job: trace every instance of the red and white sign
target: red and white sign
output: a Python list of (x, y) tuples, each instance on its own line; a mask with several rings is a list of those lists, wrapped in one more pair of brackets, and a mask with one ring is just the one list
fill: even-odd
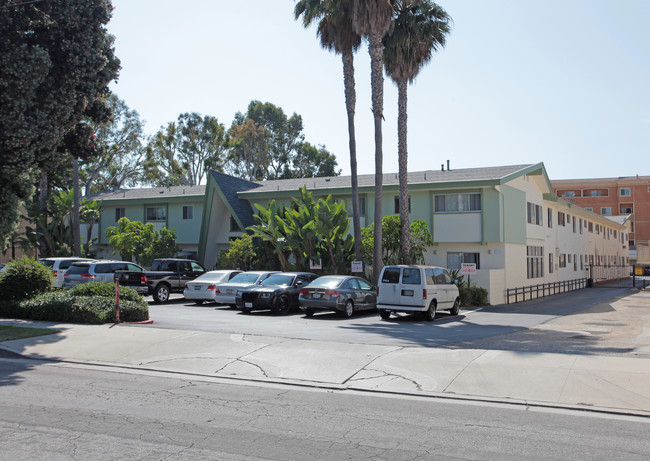
[(361, 261), (353, 261), (351, 265), (351, 272), (355, 273), (359, 272), (363, 272), (363, 262)]
[(475, 274), (476, 272), (476, 264), (474, 263), (462, 263), (461, 266), (461, 274)]

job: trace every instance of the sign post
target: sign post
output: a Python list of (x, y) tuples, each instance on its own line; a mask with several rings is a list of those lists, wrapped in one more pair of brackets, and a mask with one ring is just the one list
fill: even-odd
[(115, 323), (120, 323), (119, 314), (120, 307), (119, 302), (119, 276), (115, 274), (114, 278), (115, 284), (115, 304), (116, 314)]
[(361, 261), (353, 261), (351, 265), (351, 272), (356, 273), (363, 272), (363, 262)]
[(468, 280), (468, 287), (471, 287), (470, 282), (470, 275), (476, 273), (476, 264), (474, 263), (461, 263), (461, 274), (467, 274)]

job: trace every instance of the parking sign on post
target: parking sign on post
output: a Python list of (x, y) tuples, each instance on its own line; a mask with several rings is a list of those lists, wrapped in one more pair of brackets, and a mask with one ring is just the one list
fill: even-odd
[(470, 285), (470, 275), (476, 273), (476, 264), (474, 263), (461, 263), (461, 274), (467, 274), (468, 278), (468, 288)]

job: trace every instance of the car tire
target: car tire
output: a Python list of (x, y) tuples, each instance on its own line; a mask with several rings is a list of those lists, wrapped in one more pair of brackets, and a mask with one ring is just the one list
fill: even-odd
[(247, 315), (251, 313), (251, 309), (249, 308), (242, 308), (241, 311), (244, 315)]
[(165, 284), (159, 284), (155, 289), (153, 294), (153, 298), (156, 303), (163, 303), (169, 300), (170, 295), (170, 291), (169, 287)]
[(459, 314), (460, 310), (460, 303), (458, 298), (457, 298), (454, 303), (454, 304), (450, 310), (450, 314), (453, 316), (457, 316)]
[(387, 320), (390, 318), (391, 312), (387, 310), (383, 309), (380, 309), (379, 312), (381, 319), (386, 320)]
[(290, 309), (290, 305), (288, 297), (284, 295), (283, 295), (278, 298), (274, 312), (281, 315), (285, 315), (289, 313)]
[(432, 300), (426, 312), (425, 310), (424, 316), (426, 321), (433, 321), (435, 317), (437, 308), (435, 300)]
[(204, 300), (196, 300), (193, 302), (197, 305), (202, 305), (204, 302)]
[(314, 311), (313, 310), (308, 308), (308, 309), (303, 310), (306, 317), (313, 317), (314, 313)]
[(342, 316), (346, 318), (350, 318), (353, 316), (354, 312), (354, 305), (352, 300), (347, 300), (345, 306), (344, 310), (341, 312)]

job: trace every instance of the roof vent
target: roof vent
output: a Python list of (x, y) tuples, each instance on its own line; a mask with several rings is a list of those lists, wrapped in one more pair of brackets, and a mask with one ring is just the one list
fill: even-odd
[(330, 179), (329, 177), (325, 179), (326, 182), (330, 182), (331, 178)]
[(444, 164), (441, 164), (441, 171), (445, 171), (445, 169)]
[(447, 171), (450, 171), (450, 160), (447, 160)]

